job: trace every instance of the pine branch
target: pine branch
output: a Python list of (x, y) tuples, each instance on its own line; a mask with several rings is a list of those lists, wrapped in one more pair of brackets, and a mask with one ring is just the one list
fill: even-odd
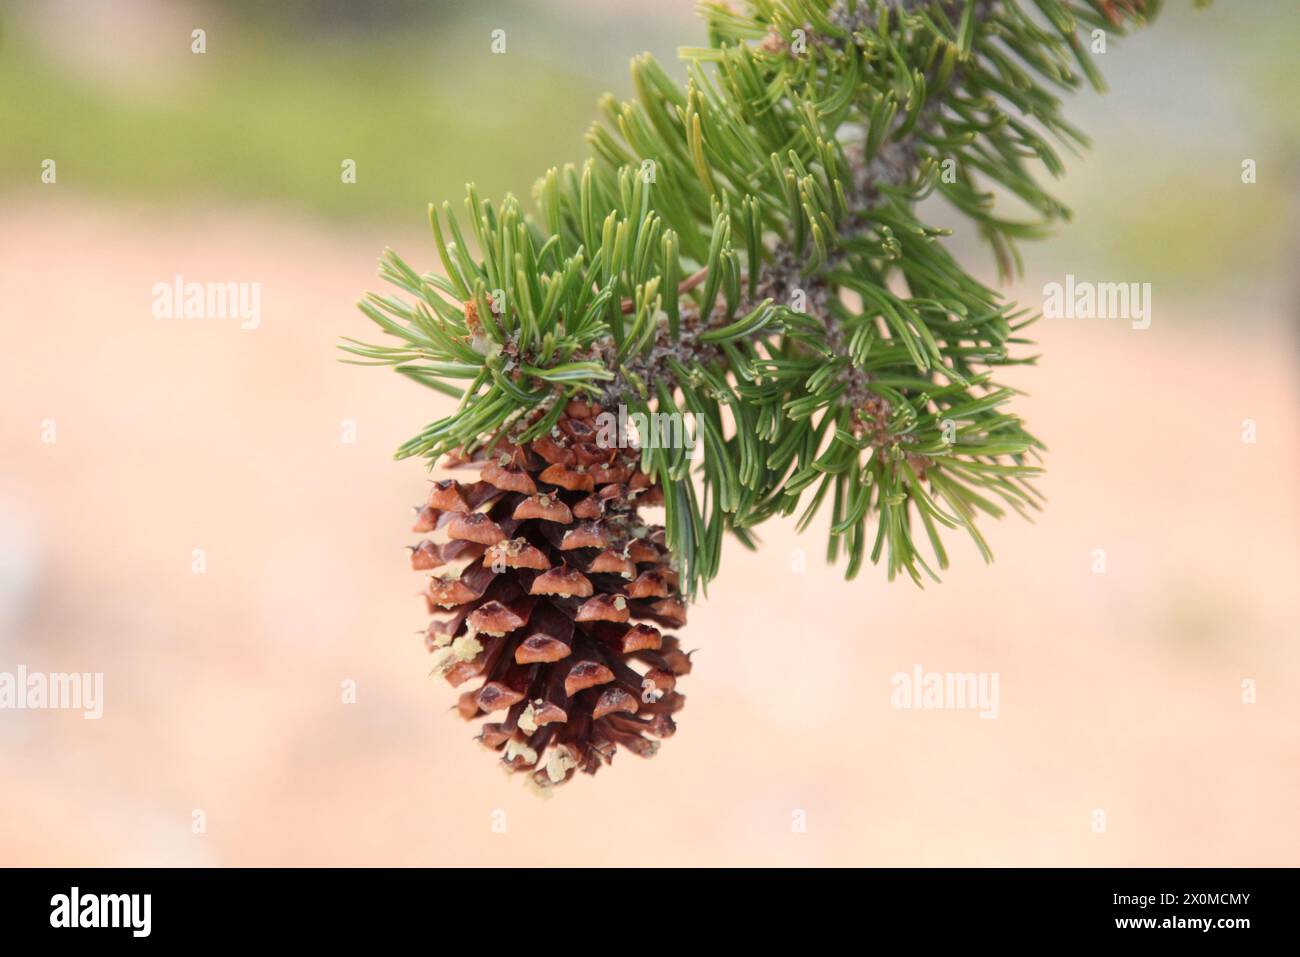
[[(642, 414), (693, 414), (705, 448), (694, 484), (689, 449), (645, 447), (641, 464), (666, 489), (667, 535), (688, 593), (717, 573), (725, 529), (742, 537), (771, 515), (796, 513), (808, 492), (802, 525), (828, 500), (832, 518), (829, 556), (845, 550), (851, 577), (868, 557), (917, 580), (934, 573), (917, 548), (921, 532), (939, 569), (948, 565), (939, 527), (963, 528), (989, 557), (975, 517), (1037, 508), (1034, 459), (1041, 445), (1007, 407), (1015, 392), (993, 382), (993, 369), (1023, 362), (1020, 331), (1034, 319), (970, 276), (946, 251), (940, 231), (917, 219), (917, 203), (936, 192), (977, 225), (1005, 276), (1019, 269), (1016, 241), (1038, 236), (1069, 211), (1040, 187), (1029, 159), (1055, 177), (1064, 169), (1048, 137), (1072, 148), (1085, 145), (1049, 89), (1101, 83), (1078, 35), (1081, 28), (1112, 30), (1157, 12), (1154, 0), (914, 0), (753, 0), (746, 13), (706, 3), (711, 46), (682, 52), (692, 65), (683, 90), (647, 56), (634, 61), (635, 101), (602, 100), (603, 121), (588, 134), (594, 157), (582, 167), (553, 168), (534, 190), (540, 216), (530, 220), (510, 196), (497, 209), (469, 190), (467, 209), (476, 257), (448, 207), (429, 213), (444, 274), (419, 274), (389, 251), (380, 273), (415, 299), (368, 296), (360, 306), (400, 346), (347, 345), (348, 351), (462, 398), (460, 408), (404, 445), (398, 454), (434, 457), (508, 436), (524, 442), (551, 429), (569, 398), (586, 396)], [(996, 215), (990, 186), (1014, 194), (1040, 216), (1020, 223)]]

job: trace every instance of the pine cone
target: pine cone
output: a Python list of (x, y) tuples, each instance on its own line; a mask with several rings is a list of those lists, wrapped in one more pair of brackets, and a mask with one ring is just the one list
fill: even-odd
[(550, 433), (523, 445), (499, 438), (483, 453), (444, 464), (480, 468), (478, 482), (437, 481), (412, 530), (437, 533), (441, 543), (426, 539), (412, 549), (413, 568), (436, 571), (425, 593), (432, 620), (426, 639), (440, 670), (454, 687), (482, 677), (481, 685), (460, 695), (458, 711), (467, 720), (504, 711), (504, 720), (484, 722), (478, 740), (498, 753), (509, 770), (529, 773), (542, 788), (567, 781), (578, 770), (592, 773), (611, 760), (618, 745), (647, 758), (676, 730), (672, 715), (684, 705), (684, 696), (675, 691), (676, 678), (690, 672), (690, 660), (675, 638), (658, 630), (685, 625), (685, 610), (661, 527), (644, 524), (637, 508), (662, 504), (662, 491), (640, 467), (636, 448), (621, 448), (595, 406), (572, 400)]

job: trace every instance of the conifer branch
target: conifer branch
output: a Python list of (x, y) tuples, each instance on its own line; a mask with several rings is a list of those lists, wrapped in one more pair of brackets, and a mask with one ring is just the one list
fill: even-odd
[[(347, 344), (349, 352), (461, 399), (459, 408), (401, 447), (399, 455), (438, 456), (508, 436), (526, 442), (551, 429), (572, 397), (626, 405), (631, 412), (694, 415), (705, 451), (693, 478), (690, 449), (643, 447), (640, 464), (665, 490), (667, 540), (687, 594), (716, 574), (727, 529), (749, 543), (751, 529), (773, 515), (801, 512), (801, 528), (827, 502), (832, 513), (828, 557), (846, 553), (850, 578), (868, 558), (920, 581), (949, 562), (939, 529), (964, 529), (988, 558), (976, 517), (1035, 509), (1038, 441), (1008, 407), (1015, 394), (991, 378), (998, 367), (1028, 362), (1020, 333), (1034, 318), (979, 282), (951, 257), (938, 230), (917, 218), (917, 203), (936, 193), (977, 226), (1005, 277), (1019, 269), (1016, 241), (1038, 237), (1069, 211), (1040, 186), (1036, 166), (1057, 177), (1064, 167), (1050, 140), (1075, 149), (1087, 141), (1063, 117), (1053, 90), (1102, 85), (1080, 32), (1116, 33), (1155, 14), (1160, 0), (751, 0), (743, 13), (722, 4), (704, 4), (711, 45), (683, 51), (691, 72), (684, 89), (647, 56), (633, 61), (634, 101), (603, 100), (587, 164), (550, 170), (533, 191), (539, 216), (527, 218), (513, 196), (494, 207), (470, 188), (466, 205), (474, 252), (447, 204), (429, 213), (443, 274), (418, 273), (389, 250), (380, 274), (414, 299), (370, 295), (360, 308), (400, 345)], [(1038, 214), (1033, 221), (1006, 220), (994, 211), (993, 189), (1014, 195)]]

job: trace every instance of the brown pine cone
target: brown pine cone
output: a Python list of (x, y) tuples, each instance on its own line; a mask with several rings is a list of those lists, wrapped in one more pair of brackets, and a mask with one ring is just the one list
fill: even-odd
[(691, 666), (677, 639), (658, 630), (685, 625), (685, 610), (661, 527), (644, 524), (637, 508), (662, 504), (662, 491), (640, 467), (635, 448), (619, 448), (597, 407), (572, 400), (550, 433), (521, 446), (500, 438), (485, 452), (447, 464), (480, 469), (478, 482), (437, 481), (413, 531), (438, 533), (438, 541), (424, 540), (412, 549), (412, 567), (435, 572), (425, 593), (433, 618), (426, 642), (437, 658), (437, 667), (454, 687), (481, 677), (482, 684), (461, 694), (457, 709), (467, 721), (487, 714), (501, 719), (485, 722), (478, 740), (498, 753), (509, 770), (530, 772), (534, 783), (546, 788), (566, 781), (578, 770), (592, 773), (611, 760), (618, 745), (648, 758), (676, 728), (672, 717), (685, 703), (674, 684)]

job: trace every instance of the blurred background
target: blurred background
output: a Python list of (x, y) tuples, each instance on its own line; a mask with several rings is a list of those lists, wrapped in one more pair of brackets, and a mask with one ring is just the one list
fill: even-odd
[[(1300, 190), (1300, 11), (1292, 1), (1169, 5), (1163, 20), (1100, 58), (1111, 92), (1077, 96), (1071, 115), (1096, 141), (1058, 188), (1077, 218), (1049, 243), (1026, 247), (1026, 276), (1008, 292), (1038, 309), (1043, 284), (1065, 278), (1153, 283), (1153, 324), (1141, 332), (1120, 321), (1038, 323), (1041, 362), (1008, 378), (1029, 393), (1021, 409), (1050, 447), (1042, 516), (985, 525), (996, 564), (954, 539), (954, 569), (924, 592), (869, 567), (851, 584), (822, 563), (824, 522), (802, 537), (773, 522), (757, 555), (735, 545), (682, 637), (698, 650), (678, 733), (652, 762), (621, 753), (613, 766), (542, 801), (500, 772), (450, 710), (455, 693), (429, 675), (419, 577), (406, 564), (411, 509), (428, 487), (421, 462), (394, 462), (391, 450), (446, 408), (446, 400), (388, 372), (338, 364), (337, 338), (373, 334), (353, 303), (377, 283), (375, 257), (390, 244), (421, 270), (437, 263), (424, 221), (427, 201), (528, 192), (547, 166), (584, 157), (583, 136), (603, 90), (629, 95), (628, 58), (649, 49), (681, 76), (674, 49), (705, 39), (689, 1), (449, 2), (50, 0), (4, 6), (0, 57), (0, 670), (104, 672), (103, 719), (62, 711), (0, 711), (0, 864), (463, 864), (1300, 865), (1300, 707), (1297, 333)], [(890, 676), (913, 669), (999, 673), (1000, 715), (892, 709)], [(153, 284), (186, 281), (261, 283), (261, 324), (153, 318)], [(959, 234), (956, 253), (994, 281), (988, 253)], [(340, 182), (344, 159), (356, 161), (356, 184)], [(1243, 160), (1256, 161), (1257, 182), (1242, 184)], [(507, 53), (490, 52), (495, 29), (505, 30)], [(191, 53), (193, 30), (205, 30), (206, 53)]]

